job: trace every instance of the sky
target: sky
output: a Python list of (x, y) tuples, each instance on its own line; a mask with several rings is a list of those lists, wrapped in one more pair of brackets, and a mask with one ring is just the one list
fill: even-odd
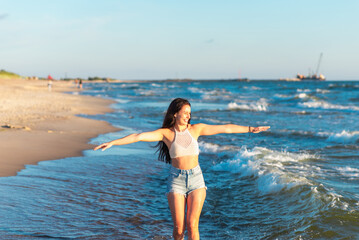
[(96, 76), (127, 80), (166, 79), (172, 78), (219, 79), (237, 78), (262, 79), (293, 78), (298, 73), (306, 74), (316, 70), (320, 54), (323, 54), (319, 72), (324, 74), (328, 80), (359, 80), (359, 0), (334, 1), (330, 0), (187, 0), (178, 1), (172, 0), (50, 0), (0, 0), (0, 68), (26, 76), (46, 76), (50, 73), (54, 78), (77, 77), (85, 78)]

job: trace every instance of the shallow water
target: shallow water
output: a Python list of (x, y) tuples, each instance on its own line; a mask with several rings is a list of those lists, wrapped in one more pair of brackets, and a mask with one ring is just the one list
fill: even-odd
[[(359, 130), (359, 82), (281, 82), (263, 81), (243, 82), (229, 81), (165, 82), (155, 81), (140, 83), (87, 84), (84, 94), (104, 97), (115, 100), (114, 113), (92, 117), (105, 120), (126, 130), (99, 136), (91, 141), (96, 144), (132, 133), (156, 129), (161, 125), (164, 112), (173, 97), (186, 97), (192, 102), (192, 123), (256, 125), (271, 125), (270, 131), (258, 134), (237, 134), (200, 137), (200, 162), (208, 189), (207, 196), (200, 221), (200, 232), (203, 239), (357, 239), (359, 232), (359, 180)], [(170, 214), (165, 196), (168, 165), (156, 160), (154, 143), (138, 143), (130, 145), (112, 148), (104, 152), (84, 151), (85, 156), (42, 162), (34, 166), (29, 166), (14, 177), (0, 178), (0, 213), (2, 217), (0, 224), (0, 239), (34, 239), (38, 238), (73, 239), (170, 239), (172, 230)]]

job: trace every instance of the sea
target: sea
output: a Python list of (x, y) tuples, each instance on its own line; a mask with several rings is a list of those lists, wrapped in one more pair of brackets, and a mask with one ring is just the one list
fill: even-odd
[[(89, 142), (93, 144), (99, 144), (131, 134), (159, 129), (170, 101), (177, 97), (187, 98), (191, 102), (192, 112), (191, 124), (204, 123), (214, 125), (231, 123), (246, 126), (270, 126), (269, 131), (256, 134), (223, 134), (199, 137), (200, 154), (199, 160), (208, 189), (199, 224), (200, 239), (359, 239), (359, 81), (286, 82), (282, 81), (155, 81), (108, 83), (85, 83), (81, 94), (114, 100), (113, 112), (94, 116), (80, 115), (84, 117), (106, 121), (123, 130), (98, 136)], [(15, 176), (0, 178), (0, 239), (172, 239), (172, 220), (165, 193), (169, 165), (157, 160), (156, 142), (139, 142), (133, 144), (113, 147), (105, 151), (84, 150), (83, 156), (40, 162), (36, 165), (29, 165)]]

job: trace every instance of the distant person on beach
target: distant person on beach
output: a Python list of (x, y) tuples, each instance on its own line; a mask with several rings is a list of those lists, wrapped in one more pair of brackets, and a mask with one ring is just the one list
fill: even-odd
[(234, 125), (236, 124), (216, 125), (209, 125), (201, 123), (190, 125), (191, 115), (191, 106), (188, 100), (181, 98), (176, 98), (170, 103), (163, 121), (162, 128), (149, 132), (145, 132), (137, 134), (132, 134), (116, 140), (102, 144), (94, 148), (94, 150), (102, 149), (103, 151), (115, 145), (123, 145), (141, 141), (148, 142), (154, 142), (158, 141), (158, 149), (159, 155), (158, 159), (167, 163), (171, 164), (167, 185), (167, 198), (173, 221), (173, 239), (183, 239), (186, 225), (189, 239), (199, 239), (199, 230), (198, 232), (199, 219), (206, 196), (206, 187), (200, 166), (198, 162), (199, 148), (197, 141), (198, 137), (226, 133), (257, 133), (268, 130), (270, 126), (261, 126), (257, 127)]
[(79, 79), (79, 81), (78, 88), (80, 89), (84, 88), (83, 87), (82, 79)]
[(52, 91), (52, 89), (53, 79), (51, 75), (48, 75), (48, 79), (47, 77), (48, 81), (48, 91)]

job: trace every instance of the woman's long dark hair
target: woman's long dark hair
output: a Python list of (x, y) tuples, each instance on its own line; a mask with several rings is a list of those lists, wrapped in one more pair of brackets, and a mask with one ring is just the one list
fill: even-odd
[[(163, 121), (162, 128), (170, 128), (174, 127), (175, 123), (175, 119), (174, 115), (178, 112), (180, 111), (183, 106), (187, 105), (191, 106), (188, 100), (181, 98), (176, 98), (170, 103)], [(157, 152), (159, 152), (158, 159), (158, 160), (163, 161), (170, 164), (171, 163), (171, 159), (167, 145), (162, 141), (159, 141), (156, 147), (158, 147)], [(188, 122), (189, 124), (190, 122), (190, 118)]]

